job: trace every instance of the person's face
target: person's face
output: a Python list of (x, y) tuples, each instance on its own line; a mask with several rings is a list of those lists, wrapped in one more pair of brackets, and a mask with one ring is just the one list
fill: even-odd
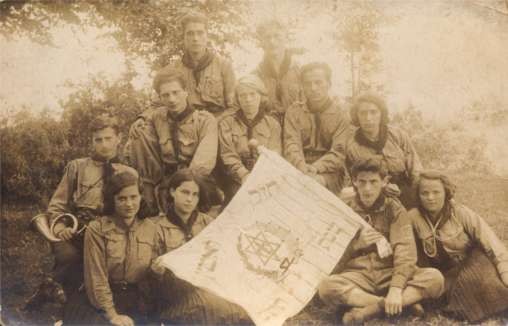
[(161, 101), (168, 109), (172, 113), (177, 114), (181, 112), (186, 108), (187, 102), (188, 93), (184, 90), (178, 81), (169, 81), (171, 82), (163, 83), (160, 87), (160, 91), (159, 96)]
[(258, 91), (248, 86), (241, 85), (237, 87), (237, 95), (240, 106), (245, 115), (249, 119), (253, 119), (258, 113), (261, 100), (261, 96)]
[(427, 211), (432, 215), (438, 214), (444, 206), (445, 200), (445, 190), (443, 185), (440, 180), (436, 180), (422, 179), (420, 182), (419, 191), (419, 195), (422, 206)]
[(208, 35), (205, 26), (206, 25), (202, 23), (192, 22), (186, 25), (184, 33), (184, 43), (185, 51), (195, 54), (200, 54), (205, 52), (207, 46), (208, 40)]
[(141, 198), (138, 185), (131, 185), (133, 186), (128, 186), (122, 189), (118, 194), (114, 195), (115, 215), (123, 219), (130, 219), (135, 217), (139, 210)]
[(369, 172), (360, 172), (357, 176), (353, 182), (355, 186), (361, 201), (367, 208), (371, 207), (378, 198), (383, 188), (387, 183), (387, 178), (381, 178), (380, 174), (375, 172)]
[(107, 160), (114, 158), (117, 154), (118, 146), (120, 144), (121, 138), (119, 134), (111, 127), (109, 127), (96, 131), (92, 133), (92, 144), (94, 152), (99, 156)]
[(328, 98), (328, 94), (330, 86), (325, 73), (322, 69), (315, 69), (309, 71), (304, 74), (302, 82), (303, 82), (303, 87), (306, 98), (311, 102), (318, 103)]
[(264, 51), (268, 54), (275, 54), (284, 52), (286, 49), (286, 40), (287, 42), (286, 36), (283, 31), (275, 29), (263, 34), (262, 45)]
[(359, 104), (357, 112), (357, 116), (362, 132), (369, 135), (377, 136), (379, 132), (381, 119), (381, 112), (379, 108), (375, 104), (367, 102), (363, 102)]
[(193, 212), (196, 208), (199, 201), (199, 186), (193, 181), (185, 181), (179, 186), (175, 189), (170, 189), (170, 193), (174, 200), (175, 211), (181, 214), (189, 214)]

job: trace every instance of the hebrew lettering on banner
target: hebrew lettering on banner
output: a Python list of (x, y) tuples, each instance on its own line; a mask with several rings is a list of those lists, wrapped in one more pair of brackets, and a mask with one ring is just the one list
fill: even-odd
[(331, 272), (344, 253), (348, 245), (363, 223), (360, 217), (334, 195), (310, 178), (304, 175), (274, 152), (261, 148), (261, 155), (246, 182), (220, 216), (191, 241), (163, 256), (163, 264), (181, 278), (197, 286), (205, 288), (222, 297), (243, 307), (257, 325), (280, 325), (288, 318), (298, 313), (313, 297), (321, 280)]

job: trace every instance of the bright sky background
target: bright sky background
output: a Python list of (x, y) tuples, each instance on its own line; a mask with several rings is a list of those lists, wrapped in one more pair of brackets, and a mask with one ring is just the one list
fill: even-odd
[[(508, 105), (508, 18), (492, 10), (458, 1), (381, 1), (387, 14), (400, 17), (397, 21), (381, 31), (381, 54), (384, 66), (378, 77), (389, 91), (388, 101), (392, 110), (399, 110), (411, 103), (427, 114), (436, 117), (450, 117), (465, 105), (473, 101), (491, 96)], [(54, 30), (56, 48), (35, 44), (26, 39), (9, 42), (0, 38), (0, 72), (0, 100), (4, 108), (18, 108), (25, 104), (36, 111), (46, 107), (57, 114), (62, 111), (57, 101), (69, 95), (72, 90), (64, 86), (64, 81), (84, 82), (91, 76), (100, 73), (112, 80), (119, 77), (125, 69), (124, 56), (116, 47), (114, 40), (103, 35), (107, 32), (88, 27), (79, 28), (66, 26)], [(297, 59), (302, 63), (315, 60), (328, 62), (334, 70), (333, 92), (341, 97), (350, 93), (347, 82), (348, 68), (343, 52), (334, 44), (328, 35), (333, 31), (333, 23), (325, 12), (309, 18), (300, 11), (298, 0), (283, 0), (276, 3), (276, 15), (283, 20), (300, 15), (302, 19), (293, 45), (304, 47), (309, 51)], [(233, 51), (234, 64), (239, 75), (251, 70), (260, 60), (263, 53), (252, 44), (246, 44), (247, 48)], [(254, 24), (274, 11), (273, 1), (256, 1), (256, 12), (251, 16)], [(146, 66), (139, 64), (136, 88), (150, 87), (150, 75)], [(495, 0), (476, 3), (499, 3)]]

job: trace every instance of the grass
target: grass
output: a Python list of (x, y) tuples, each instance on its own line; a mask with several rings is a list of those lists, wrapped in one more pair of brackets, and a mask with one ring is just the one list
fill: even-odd
[[(2, 207), (1, 222), (1, 302), (3, 325), (51, 325), (61, 317), (61, 307), (55, 304), (47, 304), (40, 312), (26, 313), (20, 310), (26, 298), (36, 289), (44, 274), (50, 271), (53, 261), (48, 243), (35, 232), (29, 229), (29, 219), (38, 212), (34, 207)], [(508, 179), (503, 179), (490, 176), (475, 176), (467, 178), (455, 178), (460, 181), (457, 196), (457, 201), (465, 204), (484, 217), (501, 239), (508, 245)], [(330, 325), (337, 324), (334, 311), (322, 306), (318, 300), (313, 300), (301, 313), (287, 321), (286, 325)], [(439, 308), (428, 308), (425, 319), (416, 319), (408, 314), (392, 319), (378, 319), (368, 322), (367, 325), (389, 325), (393, 324), (430, 325), (461, 325), (465, 323), (448, 318), (439, 312)], [(483, 325), (508, 325), (508, 313), (483, 321)]]

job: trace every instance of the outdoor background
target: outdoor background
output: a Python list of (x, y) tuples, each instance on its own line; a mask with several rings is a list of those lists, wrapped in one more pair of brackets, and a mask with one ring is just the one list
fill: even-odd
[[(272, 17), (288, 26), (290, 46), (307, 50), (296, 59), (301, 64), (313, 61), (325, 61), (331, 65), (333, 72), (332, 92), (341, 99), (345, 109), (356, 94), (365, 90), (381, 92), (387, 98), (392, 122), (409, 133), (425, 167), (446, 170), (459, 186), (458, 199), (480, 214), (494, 227), (497, 234), (508, 244), (508, 0), (429, 1), (257, 0), (138, 0), (50, 1), (0, 0), (0, 117), (1, 209), (1, 313), (5, 323), (47, 324), (59, 319), (59, 306), (47, 304), (41, 312), (28, 314), (19, 310), (24, 300), (35, 288), (52, 264), (49, 248), (39, 235), (27, 228), (30, 218), (44, 209), (61, 176), (65, 164), (72, 159), (89, 155), (90, 141), (86, 129), (89, 120), (99, 112), (106, 110), (120, 115), (125, 133), (135, 116), (147, 107), (153, 94), (151, 82), (155, 71), (181, 52), (181, 32), (177, 19), (189, 9), (201, 10), (209, 16), (211, 47), (232, 59), (238, 77), (252, 70), (261, 60), (262, 54), (255, 37), (255, 25)], [(289, 323), (314, 324), (333, 324), (333, 313), (314, 303)], [(436, 310), (422, 322), (433, 324), (454, 323)], [(507, 316), (488, 320), (493, 324), (507, 324)], [(398, 322), (412, 322), (411, 318), (406, 316)]]

